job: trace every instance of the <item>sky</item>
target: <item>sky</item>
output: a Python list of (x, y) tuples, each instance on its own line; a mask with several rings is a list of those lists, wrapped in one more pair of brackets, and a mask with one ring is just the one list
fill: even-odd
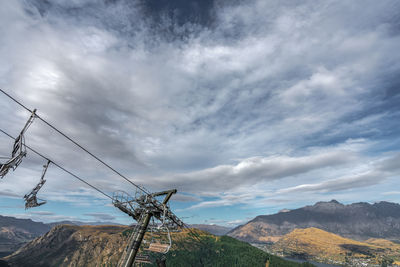
[[(38, 109), (37, 113), (136, 183), (153, 192), (175, 188), (179, 191), (171, 200), (171, 209), (187, 223), (219, 224), (232, 227), (244, 223), (258, 215), (275, 213), (284, 208), (294, 209), (320, 201), (335, 199), (342, 203), (390, 201), (400, 203), (400, 1), (278, 1), (256, 0), (240, 1), (208, 0), (196, 1), (174, 0), (6, 0), (0, 2), (0, 87), (29, 107)], [(22, 197), (39, 182), (44, 160), (30, 152), (20, 165), (0, 181), (0, 214), (48, 222), (64, 220), (101, 221), (129, 224), (132, 220), (113, 206), (109, 199), (52, 165), (48, 169), (45, 184), (37, 196), (49, 203), (26, 211)], [(25, 135), (27, 144), (110, 195), (119, 189), (135, 196), (135, 188), (51, 129), (36, 119)], [(0, 94), (0, 127), (16, 137), (30, 114), (4, 96)], [(0, 133), (0, 156), (10, 156), (13, 141)]]

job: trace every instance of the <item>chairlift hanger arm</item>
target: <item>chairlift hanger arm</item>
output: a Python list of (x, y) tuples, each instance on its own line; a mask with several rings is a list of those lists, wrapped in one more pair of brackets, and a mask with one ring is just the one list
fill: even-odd
[(25, 157), (27, 152), (26, 151), (25, 139), (24, 135), (27, 130), (32, 123), (36, 116), (35, 114), (36, 110), (37, 109), (34, 109), (31, 115), (21, 131), (17, 138), (13, 138), (14, 140), (13, 148), (11, 153), (11, 157), (7, 160), (8, 161), (0, 165), (0, 178), (1, 178), (5, 177), (10, 169), (14, 170), (21, 164), (23, 157)]
[[(39, 199), (36, 196), (40, 189), (42, 188), (46, 181), (44, 178), (50, 163), (52, 162), (49, 160), (48, 159), (45, 165), (43, 165), (43, 169), (41, 177), (39, 183), (32, 189), (30, 193), (25, 195), (24, 197), (25, 201), (25, 209), (36, 207), (40, 206), (46, 203), (47, 203), (47, 201)], [(40, 200), (43, 202), (38, 202), (38, 200)]]

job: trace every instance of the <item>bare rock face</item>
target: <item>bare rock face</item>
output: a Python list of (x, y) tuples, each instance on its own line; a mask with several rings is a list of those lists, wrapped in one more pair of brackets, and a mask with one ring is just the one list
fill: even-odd
[(111, 263), (115, 264), (118, 260), (121, 254), (126, 236), (122, 233), (128, 227), (114, 226), (86, 226), (58, 225), (42, 236), (35, 239), (5, 259), (11, 266), (28, 266), (26, 260), (29, 259), (29, 266), (88, 266), (107, 266)]
[(258, 216), (244, 225), (238, 227), (229, 232), (228, 235), (247, 242), (256, 243), (274, 242), (281, 237), (298, 228), (303, 229), (313, 227), (317, 228), (346, 237), (358, 240), (365, 240), (371, 238), (382, 238), (394, 241), (400, 241), (400, 205), (395, 203), (385, 202), (381, 202), (373, 204), (365, 203), (356, 203), (348, 205), (344, 205), (334, 200), (327, 202), (319, 202), (314, 205), (271, 215), (264, 215)]

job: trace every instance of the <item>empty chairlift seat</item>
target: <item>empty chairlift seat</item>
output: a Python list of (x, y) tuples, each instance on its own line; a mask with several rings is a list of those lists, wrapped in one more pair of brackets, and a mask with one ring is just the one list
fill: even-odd
[[(46, 164), (43, 166), (43, 170), (41, 178), (39, 182), (36, 186), (36, 187), (32, 189), (32, 191), (24, 196), (25, 202), (25, 209), (41, 206), (41, 205), (46, 204), (46, 201), (40, 199), (38, 199), (36, 195), (43, 186), (46, 181), (44, 178), (50, 163), (52, 162), (49, 159)], [(38, 200), (42, 201), (40, 202), (38, 202)]]
[(150, 264), (153, 262), (149, 259), (151, 258), (147, 255), (137, 255), (135, 259), (135, 263), (143, 263)]
[(159, 253), (167, 253), (170, 247), (170, 245), (168, 244), (155, 243), (151, 243), (147, 249), (147, 250)]

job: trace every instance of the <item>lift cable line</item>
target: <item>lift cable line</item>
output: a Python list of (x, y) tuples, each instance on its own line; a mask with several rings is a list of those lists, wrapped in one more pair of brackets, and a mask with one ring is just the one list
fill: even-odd
[[(129, 267), (133, 265), (137, 258), (139, 263), (140, 257), (138, 254), (140, 246), (143, 240), (151, 218), (155, 217), (159, 220), (165, 223), (166, 219), (170, 221), (169, 226), (173, 224), (181, 228), (187, 228), (194, 237), (204, 245), (198, 234), (191, 229), (170, 211), (167, 204), (172, 195), (176, 193), (176, 189), (172, 190), (138, 196), (139, 198), (125, 201), (121, 198), (114, 196), (112, 197), (106, 193), (77, 175), (73, 173), (36, 150), (25, 144), (24, 145), (25, 147), (34, 153), (46, 160), (50, 163), (102, 194), (113, 201), (114, 206), (135, 219), (138, 223), (133, 231), (119, 263), (119, 266)], [(17, 140), (12, 135), (0, 128), (0, 132), (12, 139)], [(166, 195), (163, 202), (160, 206), (158, 201), (154, 198), (157, 197)], [(137, 202), (139, 206), (131, 206), (133, 202)]]
[[(43, 122), (51, 128), (63, 136), (81, 149), (87, 153), (107, 167), (115, 173), (124, 179), (144, 193), (148, 196), (149, 196), (153, 195), (147, 190), (141, 186), (135, 183), (130, 180), (125, 176), (98, 157), (78, 143), (70, 137), (54, 126), (42, 118), (37, 114), (35, 112), (35, 118), (37, 118)], [(32, 113), (33, 111), (19, 101), (9, 94), (2, 89), (0, 87), (0, 92), (1, 92), (26, 110)], [(153, 199), (153, 204), (156, 208), (160, 210), (162, 209), (162, 205), (157, 199)], [(175, 218), (178, 219), (170, 210), (168, 214)], [(178, 223), (177, 219), (176, 221), (174, 222)], [(179, 222), (182, 223), (183, 225), (183, 222)]]
[[(147, 194), (149, 194), (149, 193), (146, 189), (139, 185), (134, 183), (125, 176), (97, 156), (95, 155), (87, 149), (75, 141), (70, 137), (38, 115), (39, 114), (35, 114), (37, 118), (43, 122), (51, 128), (63, 136), (71, 142), (87, 153), (98, 161), (118, 175), (137, 188)], [(32, 113), (33, 111), (19, 101), (9, 94), (2, 89), (0, 87), (0, 91), (5, 95), (29, 112)]]
[[(36, 113), (35, 112), (35, 117), (43, 122), (51, 128), (70, 141), (84, 151), (97, 160), (105, 166), (124, 179), (144, 193), (148, 196), (151, 196), (152, 194), (142, 186), (139, 185), (133, 182), (114, 168), (112, 167), (97, 156), (81, 145), (57, 128), (42, 118)], [(33, 111), (2, 89), (0, 87), (0, 92), (1, 92), (6, 96), (12, 100), (26, 110), (32, 113)], [(160, 210), (161, 210), (162, 205), (157, 199), (153, 199), (153, 205)], [(170, 215), (178, 219), (171, 211), (169, 211)], [(183, 225), (183, 222), (179, 222), (182, 223)]]
[[(150, 220), (153, 218), (161, 222), (161, 226), (165, 228), (169, 237), (169, 228), (174, 229), (180, 229), (187, 228), (191, 234), (202, 243), (200, 237), (172, 212), (169, 207), (168, 202), (173, 194), (176, 194), (177, 190), (175, 189), (159, 192), (151, 193), (143, 187), (136, 184), (130, 180), (108, 164), (58, 129), (35, 113), (36, 109), (32, 111), (20, 102), (0, 88), (1, 92), (26, 110), (32, 113), (37, 118), (64, 137), (97, 160), (118, 175), (137, 188), (134, 199), (127, 194), (121, 196), (115, 195), (112, 197), (98, 188), (94, 186), (37, 151), (24, 144), (24, 146), (36, 154), (47, 160), (59, 168), (112, 200), (113, 205), (121, 211), (127, 214), (137, 221), (137, 224), (133, 231), (123, 255), (118, 266), (131, 267), (136, 261), (139, 262), (141, 255), (138, 255), (144, 236), (149, 227)], [(168, 252), (170, 245), (158, 243), (151, 246), (154, 252), (162, 253), (163, 255), (160, 261), (165, 263), (165, 258), (164, 254)], [(0, 128), (0, 131), (12, 139), (17, 140), (17, 139)], [(160, 197), (165, 196), (162, 202), (158, 201), (156, 197)], [(45, 183), (41, 180), (42, 184), (38, 183), (39, 188)]]
[[(26, 149), (27, 148), (34, 153), (46, 160), (50, 161), (52, 164), (75, 178), (89, 186), (102, 194), (107, 197), (111, 199), (113, 199), (112, 197), (98, 188), (92, 185), (86, 181), (70, 171), (60, 165), (42, 154), (41, 153), (25, 144)], [(16, 140), (15, 139), (15, 138), (4, 130), (0, 129), (1, 132), (12, 139)]]

